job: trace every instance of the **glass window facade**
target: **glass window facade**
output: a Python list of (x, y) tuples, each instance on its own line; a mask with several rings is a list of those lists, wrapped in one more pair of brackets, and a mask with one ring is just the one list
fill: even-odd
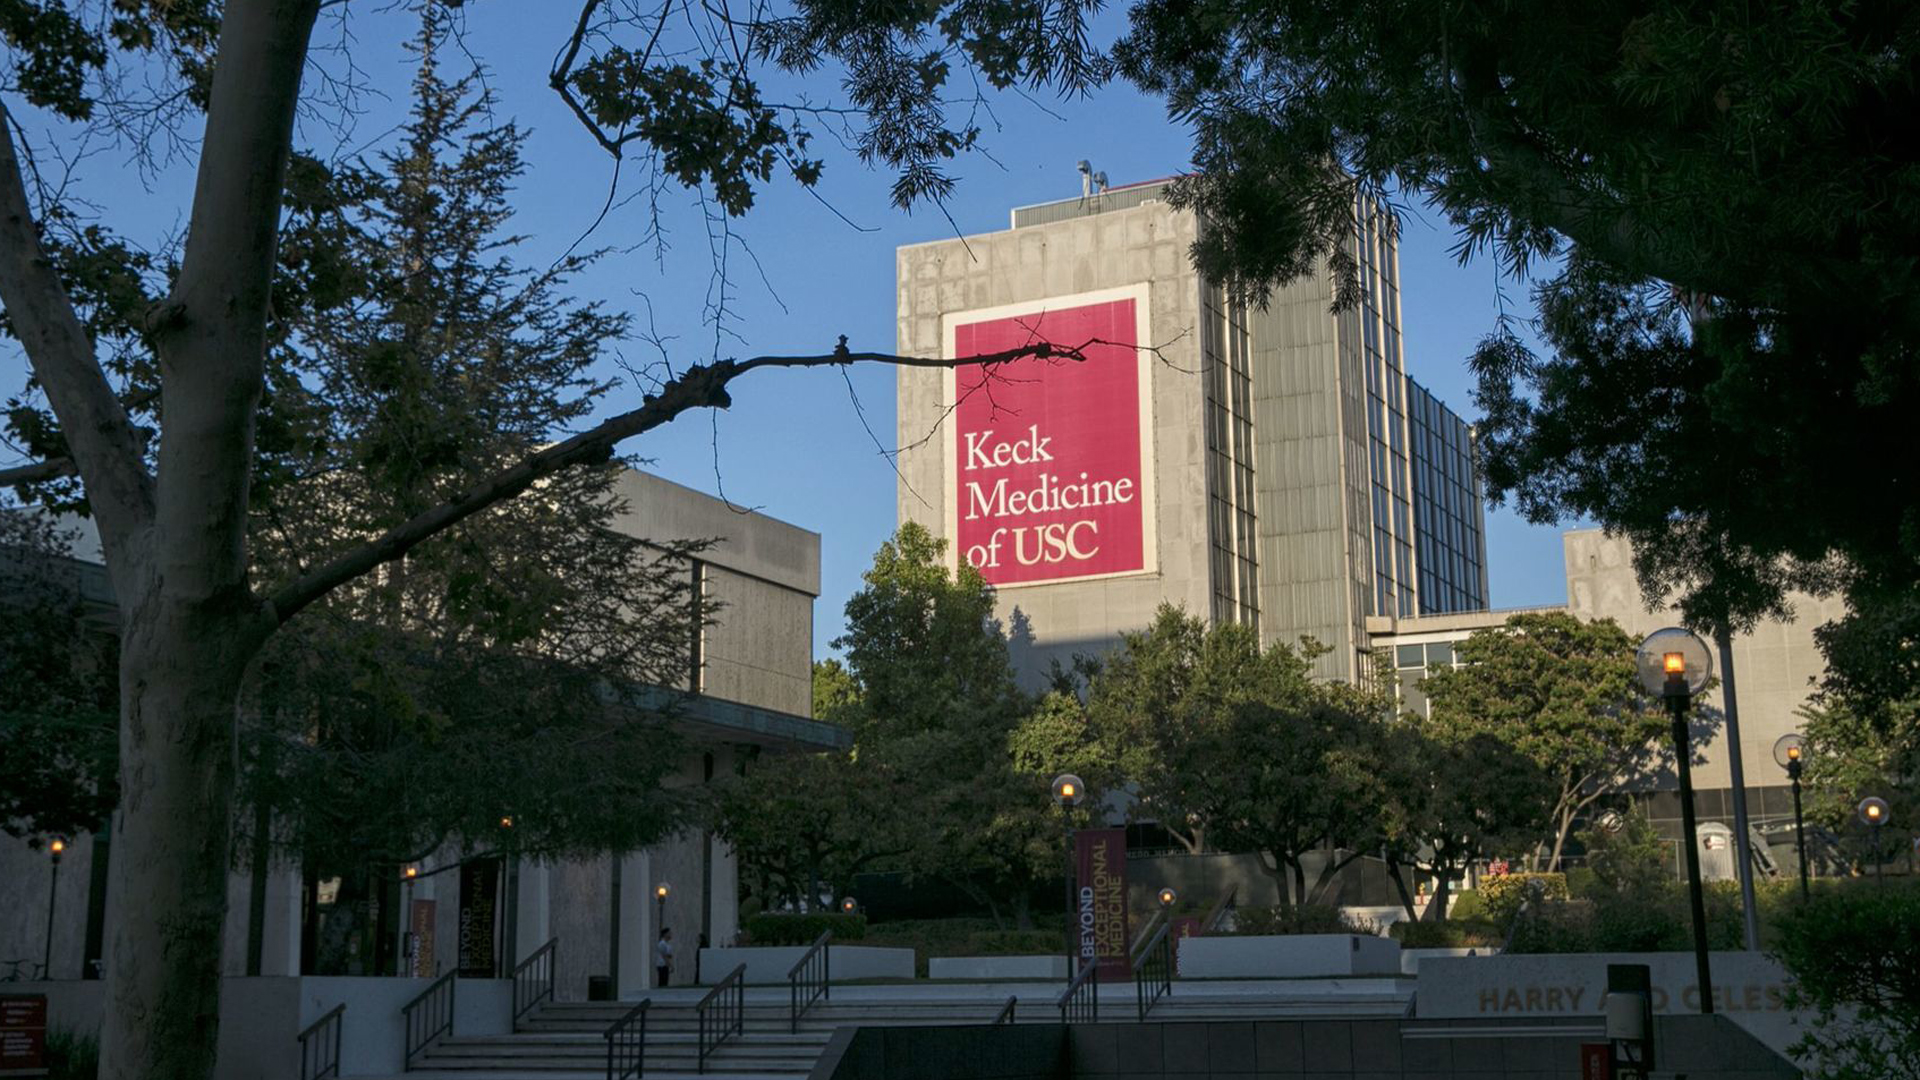
[(1469, 426), (1408, 376), (1404, 367), (1397, 271), (1397, 246), (1391, 219), (1363, 200), (1357, 205), (1360, 224), (1355, 252), (1361, 290), (1359, 333), (1365, 377), (1372, 585), (1368, 614), (1401, 617), (1485, 609), (1487, 605), (1483, 525)]
[(1210, 286), (1205, 292), (1205, 397), (1210, 564), (1212, 615), (1215, 622), (1236, 622), (1259, 628), (1255, 471), (1250, 341), (1243, 304), (1231, 301), (1223, 290)]
[(1409, 427), (1413, 445), (1412, 464), (1418, 550), (1420, 614), (1437, 614), (1485, 609), (1488, 605), (1485, 566), (1484, 519), (1474, 467), (1471, 428), (1419, 385), (1409, 382)]

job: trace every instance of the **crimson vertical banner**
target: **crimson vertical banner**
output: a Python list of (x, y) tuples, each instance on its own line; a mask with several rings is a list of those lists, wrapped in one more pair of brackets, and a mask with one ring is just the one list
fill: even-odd
[(432, 977), (435, 969), (435, 935), (436, 901), (432, 899), (414, 899), (411, 904), (409, 941), (409, 955), (406, 959), (409, 972), (413, 977)]
[(1154, 567), (1149, 370), (1146, 360), (1146, 286), (1139, 286), (947, 316), (947, 352), (954, 358), (991, 354), (1042, 341), (1084, 353), (1084, 359), (1030, 357), (994, 366), (960, 366), (946, 375), (953, 433), (947, 460), (947, 517), (954, 553), (997, 587), (1144, 572)]
[(1120, 981), (1131, 977), (1128, 936), (1125, 829), (1087, 829), (1075, 833), (1075, 887), (1078, 967), (1090, 963), (1098, 963), (1097, 981)]
[(461, 865), (458, 922), (457, 969), (459, 976), (465, 978), (497, 978), (496, 918), (501, 859), (487, 858), (467, 862)]

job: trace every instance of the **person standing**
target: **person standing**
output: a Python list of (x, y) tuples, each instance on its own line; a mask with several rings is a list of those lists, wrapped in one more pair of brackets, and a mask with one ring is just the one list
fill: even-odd
[(663, 988), (668, 986), (673, 965), (673, 948), (670, 928), (662, 927), (656, 947), (657, 986)]

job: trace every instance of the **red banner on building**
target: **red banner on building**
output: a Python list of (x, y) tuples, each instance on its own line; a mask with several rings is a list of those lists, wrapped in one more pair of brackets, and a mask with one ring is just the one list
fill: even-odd
[(957, 367), (947, 376), (953, 431), (948, 467), (947, 512), (955, 556), (976, 568), (991, 585), (1018, 585), (1151, 570), (1154, 553), (1148, 368), (1144, 352), (1146, 288), (1141, 287), (948, 317), (948, 347), (952, 357), (991, 354), (1042, 340), (1062, 348), (1083, 349), (1086, 360), (1030, 358), (1002, 365)]
[(1115, 981), (1130, 978), (1126, 876), (1125, 829), (1088, 829), (1075, 833), (1077, 968), (1091, 962), (1099, 965), (1097, 981)]
[(433, 977), (435, 972), (436, 901), (432, 899), (414, 899), (411, 904), (408, 944), (409, 955), (406, 959), (408, 971), (412, 977), (423, 978)]

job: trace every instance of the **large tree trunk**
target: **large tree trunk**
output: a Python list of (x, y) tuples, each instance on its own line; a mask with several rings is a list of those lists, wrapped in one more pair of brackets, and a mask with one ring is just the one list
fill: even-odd
[(228, 613), (150, 603), (136, 606), (120, 656), (122, 700), (120, 799), (108, 885), (115, 913), (105, 954), (107, 1007), (99, 1045), (102, 1078), (203, 1080), (212, 1070), (216, 1040), (234, 781), (232, 740), (237, 689), (251, 649), (241, 621)]
[(1417, 919), (1416, 907), (1413, 895), (1407, 886), (1401, 870), (1401, 862), (1396, 858), (1390, 855), (1385, 858), (1388, 875), (1395, 887), (1408, 921), (1413, 921)]
[(1428, 911), (1431, 921), (1439, 922), (1446, 919), (1449, 905), (1451, 878), (1448, 869), (1442, 868), (1436, 872), (1436, 882), (1434, 895), (1429, 904)]

